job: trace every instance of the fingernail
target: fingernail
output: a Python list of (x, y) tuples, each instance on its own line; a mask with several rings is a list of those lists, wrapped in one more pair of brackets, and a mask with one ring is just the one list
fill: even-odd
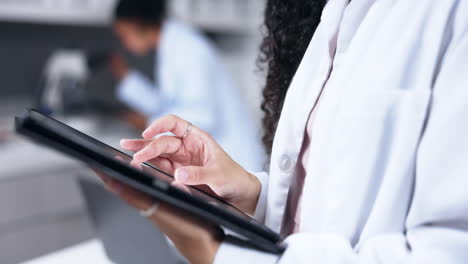
[(175, 176), (176, 180), (183, 183), (187, 181), (188, 179), (188, 174), (186, 170), (184, 169), (180, 169), (176, 170)]

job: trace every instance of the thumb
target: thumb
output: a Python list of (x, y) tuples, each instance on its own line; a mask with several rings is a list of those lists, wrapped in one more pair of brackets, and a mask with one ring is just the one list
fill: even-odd
[(180, 182), (187, 185), (202, 185), (204, 184), (209, 185), (213, 183), (217, 173), (214, 169), (207, 168), (198, 166), (189, 166), (185, 167), (178, 168), (175, 172), (175, 177), (176, 181)]

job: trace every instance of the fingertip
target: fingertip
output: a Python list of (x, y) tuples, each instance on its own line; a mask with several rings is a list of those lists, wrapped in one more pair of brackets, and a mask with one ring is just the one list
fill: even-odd
[(124, 149), (129, 146), (126, 145), (128, 144), (128, 140), (126, 139), (122, 139), (121, 138), (120, 143), (121, 148), (125, 148)]
[(143, 169), (142, 164), (141, 166), (142, 162), (138, 162), (140, 161), (134, 159), (134, 161), (133, 159), (130, 163), (130, 166), (136, 169), (141, 170)]
[(136, 162), (140, 163), (144, 162), (142, 160), (142, 156), (141, 152), (137, 152), (139, 153), (134, 154), (132, 163)]
[(149, 139), (153, 138), (151, 136), (151, 132), (149, 128), (147, 129), (142, 133), (142, 137), (145, 139)]
[(151, 154), (143, 150), (134, 154), (133, 158), (133, 162), (140, 164), (146, 162), (151, 159), (154, 157), (148, 156)]

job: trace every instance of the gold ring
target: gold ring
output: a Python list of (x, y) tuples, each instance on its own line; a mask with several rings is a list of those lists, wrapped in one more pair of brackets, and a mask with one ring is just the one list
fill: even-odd
[(188, 122), (188, 127), (184, 134), (181, 138), (183, 139), (187, 137), (190, 133), (192, 129), (193, 126), (191, 122)]

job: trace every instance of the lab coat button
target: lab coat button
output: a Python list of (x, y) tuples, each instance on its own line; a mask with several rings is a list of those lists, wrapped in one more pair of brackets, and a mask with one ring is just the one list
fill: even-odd
[(293, 159), (287, 154), (282, 154), (279, 161), (279, 167), (282, 172), (288, 172), (292, 169), (293, 165)]

